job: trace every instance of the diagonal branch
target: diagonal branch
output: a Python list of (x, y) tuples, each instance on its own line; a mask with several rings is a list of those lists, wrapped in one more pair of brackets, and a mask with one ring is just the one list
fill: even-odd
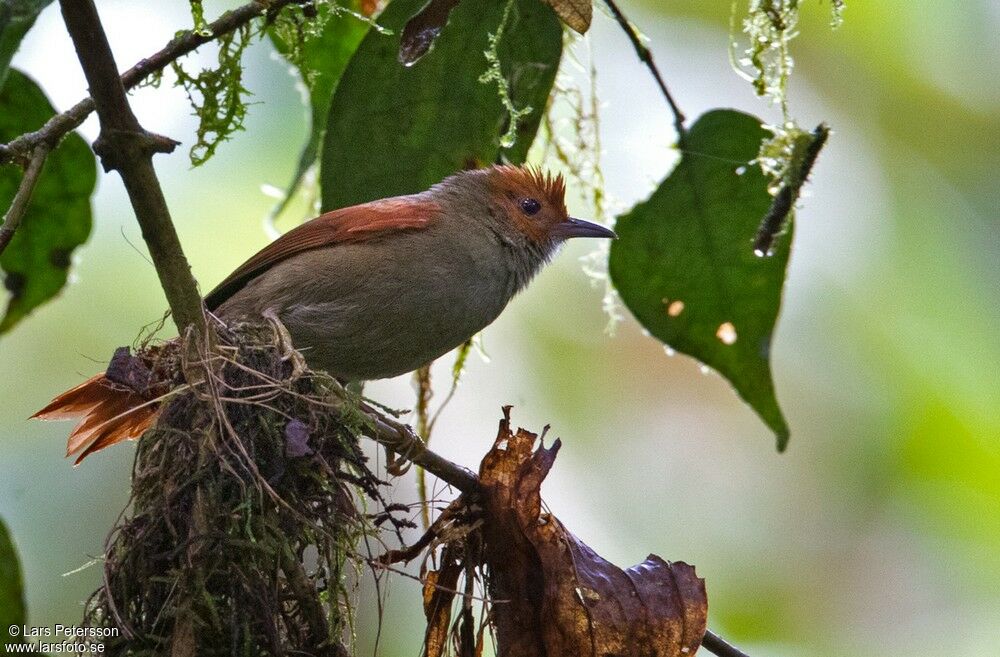
[(0, 254), (2, 254), (10, 242), (28, 208), (35, 185), (41, 173), (45, 161), (50, 150), (49, 145), (44, 143), (38, 145), (35, 149), (9, 209), (5, 215), (0, 230)]
[(748, 657), (748, 655), (729, 643), (717, 634), (707, 629), (701, 643), (703, 647), (719, 657)]
[[(132, 89), (152, 74), (163, 70), (166, 66), (190, 53), (199, 47), (235, 30), (263, 15), (273, 15), (288, 5), (301, 4), (303, 0), (255, 0), (222, 15), (219, 19), (209, 24), (204, 31), (187, 30), (180, 32), (164, 48), (147, 58), (141, 60), (121, 75), (121, 82), (125, 89)], [(53, 117), (38, 130), (23, 135), (6, 144), (0, 144), (0, 164), (16, 161), (26, 164), (35, 148), (43, 142), (53, 149), (63, 137), (81, 124), (95, 109), (94, 98), (86, 98), (68, 110)]]
[(190, 327), (203, 337), (207, 334), (201, 298), (169, 213), (164, 195), (152, 163), (154, 153), (172, 151), (177, 142), (145, 131), (132, 111), (109, 44), (93, 0), (59, 0), (64, 20), (86, 77), (100, 122), (100, 135), (92, 147), (100, 157), (105, 171), (115, 170), (121, 175), (178, 329), (183, 336)]

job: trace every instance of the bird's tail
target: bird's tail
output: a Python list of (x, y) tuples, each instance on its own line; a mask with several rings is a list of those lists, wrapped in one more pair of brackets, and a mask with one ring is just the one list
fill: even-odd
[(76, 465), (90, 454), (114, 444), (139, 437), (154, 421), (159, 411), (159, 405), (130, 389), (112, 382), (102, 373), (59, 395), (31, 417), (46, 420), (60, 420), (82, 418), (68, 437), (66, 457), (77, 455)]

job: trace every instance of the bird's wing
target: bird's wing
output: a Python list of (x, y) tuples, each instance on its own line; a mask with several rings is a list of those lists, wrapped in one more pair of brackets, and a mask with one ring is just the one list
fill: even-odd
[(359, 242), (402, 231), (425, 228), (440, 215), (440, 206), (433, 201), (414, 196), (385, 199), (332, 211), (319, 216), (289, 231), (264, 248), (239, 267), (206, 296), (205, 301), (209, 310), (214, 310), (245, 286), (248, 282), (276, 264), (298, 254), (315, 249), (339, 244)]

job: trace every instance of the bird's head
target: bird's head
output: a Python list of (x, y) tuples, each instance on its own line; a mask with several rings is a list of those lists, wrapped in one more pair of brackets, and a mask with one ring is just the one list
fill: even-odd
[(555, 246), (567, 239), (577, 237), (593, 237), (612, 238), (617, 237), (613, 231), (596, 223), (570, 217), (565, 206), (565, 184), (562, 175), (554, 176), (544, 173), (540, 169), (503, 165), (486, 169), (487, 187), (491, 206), (498, 210), (508, 226), (538, 246)]

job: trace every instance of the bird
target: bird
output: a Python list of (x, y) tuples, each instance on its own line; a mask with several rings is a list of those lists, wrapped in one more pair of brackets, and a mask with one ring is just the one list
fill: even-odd
[[(536, 168), (508, 164), (457, 172), (422, 192), (378, 200), (327, 212), (288, 231), (243, 263), (204, 298), (206, 309), (224, 322), (266, 318), (281, 328), (309, 367), (347, 381), (366, 381), (393, 377), (420, 368), (462, 344), (490, 325), (569, 238), (615, 238), (615, 232), (597, 223), (570, 217), (565, 206), (565, 180)], [(156, 419), (159, 408), (135, 392), (113, 384), (102, 373), (61, 394), (31, 417), (48, 420), (81, 418), (69, 436), (66, 456), (77, 456), (76, 464), (94, 452), (123, 441), (138, 438)]]

